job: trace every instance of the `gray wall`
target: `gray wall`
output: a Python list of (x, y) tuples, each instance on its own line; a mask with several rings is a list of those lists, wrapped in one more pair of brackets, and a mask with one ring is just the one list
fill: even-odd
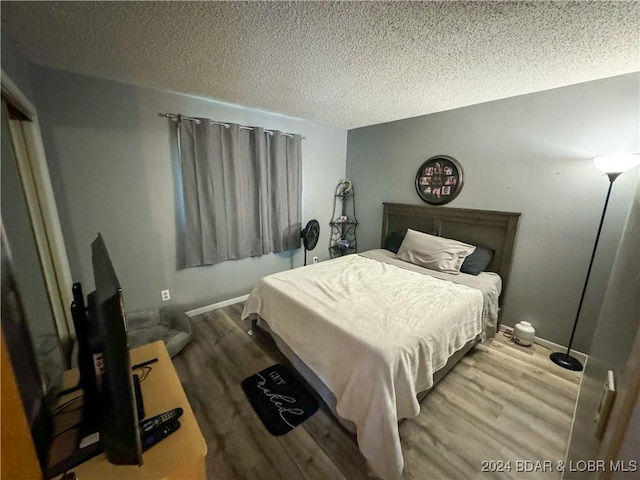
[(29, 76), (27, 61), (17, 49), (13, 42), (3, 29), (1, 32), (1, 63), (2, 69), (11, 79), (32, 104), (34, 99)]
[[(593, 459), (604, 459), (614, 425), (618, 419), (619, 410), (634, 372), (626, 372), (628, 376), (624, 376), (630, 356), (639, 352), (632, 352), (633, 343), (640, 330), (640, 181), (615, 260), (602, 306), (581, 385), (567, 457), (576, 465), (578, 460)], [(598, 441), (594, 434), (595, 430), (593, 420), (608, 370), (614, 371), (618, 392), (603, 442)], [(569, 473), (565, 478), (586, 478), (591, 475), (587, 472)], [(638, 436), (633, 436), (631, 440), (637, 460), (638, 444)], [(634, 424), (630, 425), (631, 432), (638, 429), (637, 416)], [(630, 458), (624, 449), (621, 458)], [(637, 472), (627, 478), (637, 478)]]
[[(422, 203), (414, 189), (415, 173), (424, 160), (436, 154), (449, 154), (461, 161), (466, 178), (462, 193), (447, 206), (522, 212), (509, 290), (503, 312), (503, 321), (509, 326), (526, 319), (535, 326), (539, 336), (566, 346), (570, 335), (609, 181), (595, 169), (591, 160), (594, 155), (639, 151), (639, 74), (636, 73), (472, 106), (348, 131), (347, 175), (355, 184), (359, 243), (361, 250), (379, 247), (382, 202)], [(607, 279), (627, 212), (638, 169), (620, 177), (615, 183), (588, 294), (576, 336), (575, 349), (588, 350)]]
[(39, 67), (31, 67), (31, 79), (37, 102), (43, 138), (74, 281), (82, 281), (86, 288), (93, 288), (90, 243), (98, 231), (103, 234), (125, 294), (126, 308), (130, 311), (161, 305), (160, 290), (171, 289), (171, 301), (187, 308), (198, 307), (248, 293), (262, 276), (302, 264), (302, 252), (269, 255), (196, 268), (178, 269), (177, 227), (180, 196), (176, 188), (177, 170), (175, 124), (157, 114), (166, 112), (179, 113), (297, 133), (307, 137), (303, 142), (303, 223), (314, 217), (320, 221), (322, 230), (319, 244), (310, 256), (328, 257), (328, 222), (331, 212), (335, 183), (345, 175), (347, 131), (302, 120), (183, 95)]

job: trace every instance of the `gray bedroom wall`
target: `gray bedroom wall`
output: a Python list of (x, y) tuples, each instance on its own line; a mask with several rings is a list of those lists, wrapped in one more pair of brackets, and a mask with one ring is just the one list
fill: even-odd
[(28, 66), (27, 61), (17, 49), (12, 41), (8, 36), (4, 30), (0, 31), (1, 39), (0, 55), (2, 70), (6, 73), (31, 103), (34, 103), (33, 93), (29, 77)]
[[(627, 371), (630, 356), (639, 354), (632, 351), (634, 340), (640, 333), (640, 182), (638, 182), (634, 201), (627, 221), (607, 287), (580, 389), (568, 451), (568, 459), (576, 466), (580, 460), (591, 459), (605, 459), (615, 424), (634, 372)], [(595, 427), (593, 422), (608, 369), (613, 371), (617, 387), (617, 394), (607, 428), (602, 442), (595, 437)], [(576, 471), (567, 473), (566, 478), (591, 478), (593, 472), (584, 472)], [(638, 436), (632, 440), (637, 456)], [(627, 478), (637, 478), (637, 473)]]
[[(503, 322), (511, 326), (521, 320), (530, 321), (536, 328), (538, 336), (564, 345), (568, 343), (591, 253), (609, 181), (593, 167), (592, 157), (599, 154), (638, 152), (639, 146), (639, 74), (636, 73), (472, 106), (348, 131), (347, 175), (355, 184), (358, 221), (358, 242), (361, 250), (380, 247), (382, 202), (422, 203), (414, 189), (415, 174), (422, 162), (435, 154), (448, 154), (459, 160), (465, 172), (465, 185), (459, 196), (447, 206), (454, 207), (522, 212), (509, 288), (503, 311)], [(615, 183), (574, 347), (582, 351), (588, 350), (608, 277), (638, 172), (637, 168), (620, 177)]]
[(315, 217), (322, 223), (320, 241), (311, 255), (328, 259), (328, 236), (327, 223), (331, 215), (334, 186), (345, 174), (347, 130), (321, 125), (298, 119), (198, 98), (50, 69), (32, 66), (31, 78), (37, 100), (43, 138), (74, 281), (82, 281), (86, 289), (93, 288), (90, 244), (98, 231), (103, 234), (125, 294), (126, 308), (130, 311), (162, 305), (160, 291), (167, 288), (172, 293), (170, 303), (177, 303), (188, 309), (247, 294), (262, 276), (302, 264), (302, 251), (225, 262), (213, 266), (179, 269), (177, 260), (179, 252), (177, 224), (180, 220), (177, 207), (180, 203), (175, 124), (157, 114), (167, 112), (191, 115), (303, 134), (303, 223)]

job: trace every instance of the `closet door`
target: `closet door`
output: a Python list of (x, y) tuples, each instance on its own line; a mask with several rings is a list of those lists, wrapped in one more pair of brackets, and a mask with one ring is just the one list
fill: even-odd
[[(2, 141), (0, 181), (0, 196), (1, 218), (0, 222), (2, 285), (2, 335), (15, 377), (27, 424), (32, 436), (32, 440), (41, 462), (45, 460), (52, 427), (50, 412), (54, 397), (59, 388), (65, 364), (52, 307), (23, 186), (19, 172), (12, 141)], [(3, 99), (1, 132), (3, 140), (10, 139), (8, 107)]]
[[(16, 214), (26, 218), (22, 206), (25, 205), (37, 251), (55, 327), (62, 347), (65, 361), (68, 367), (72, 346), (73, 325), (69, 309), (71, 301), (71, 277), (55, 201), (41, 139), (39, 127), (34, 107), (17, 90), (4, 75), (2, 81), (3, 125), (3, 159), (7, 159), (3, 168), (7, 169), (10, 177), (3, 185), (8, 184), (9, 193), (16, 198), (4, 199), (7, 215)], [(24, 202), (15, 203), (17, 197), (24, 198)], [(15, 205), (19, 212), (9, 210)], [(20, 233), (27, 231), (25, 226)], [(31, 241), (25, 248), (32, 246)], [(14, 249), (22, 248), (19, 244)], [(21, 189), (22, 196), (17, 192)]]

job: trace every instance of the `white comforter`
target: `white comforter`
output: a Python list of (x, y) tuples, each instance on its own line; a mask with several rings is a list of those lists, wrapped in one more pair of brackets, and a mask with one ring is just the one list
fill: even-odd
[(483, 331), (483, 295), (480, 290), (438, 279), (359, 255), (351, 255), (264, 277), (253, 291), (246, 303), (242, 318), (257, 315), (266, 321), (274, 332), (280, 336), (333, 393), (337, 400), (337, 414), (355, 423), (359, 448), (376, 472), (386, 478), (399, 478), (404, 468), (398, 429), (398, 419), (415, 416), (420, 412), (416, 394), (433, 386), (433, 372), (444, 366), (451, 355)]

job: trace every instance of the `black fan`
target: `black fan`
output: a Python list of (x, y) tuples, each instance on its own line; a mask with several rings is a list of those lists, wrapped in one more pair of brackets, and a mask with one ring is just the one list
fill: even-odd
[(303, 240), (304, 250), (304, 264), (306, 267), (307, 261), (307, 251), (313, 250), (316, 246), (318, 241), (320, 230), (320, 226), (317, 220), (314, 219), (309, 221), (305, 227), (301, 232), (301, 236)]

